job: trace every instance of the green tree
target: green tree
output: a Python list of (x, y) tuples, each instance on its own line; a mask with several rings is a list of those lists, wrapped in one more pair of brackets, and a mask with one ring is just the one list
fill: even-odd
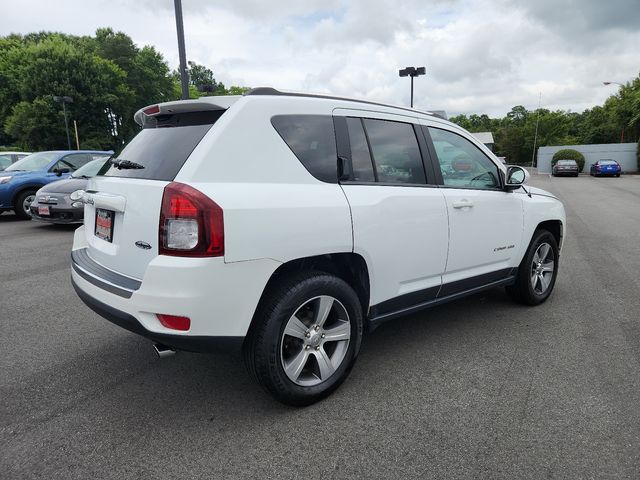
[[(125, 82), (125, 74), (117, 65), (53, 33), (40, 42), (26, 42), (19, 48), (14, 48), (1, 60), (12, 65), (13, 84), (19, 99), (12, 107), (11, 112), (3, 121), (5, 131), (26, 149), (66, 148), (66, 134), (58, 135), (61, 128), (64, 133), (61, 107), (53, 101), (53, 95), (67, 95), (73, 97), (73, 102), (67, 106), (69, 118), (77, 121), (81, 135), (90, 131), (96, 133), (103, 148), (113, 148), (112, 127), (106, 111), (120, 111), (130, 93)], [(48, 129), (48, 133), (40, 133), (35, 130)], [(57, 140), (53, 140), (52, 135), (56, 135)], [(57, 121), (59, 127), (54, 127)]]

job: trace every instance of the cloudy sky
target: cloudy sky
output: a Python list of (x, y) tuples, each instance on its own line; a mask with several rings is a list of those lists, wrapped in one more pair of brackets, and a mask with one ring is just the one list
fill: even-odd
[[(459, 113), (485, 113), (502, 116), (515, 105), (536, 108), (540, 91), (545, 108), (580, 111), (600, 103), (618, 87), (602, 85), (603, 81), (626, 82), (640, 73), (640, 0), (208, 0), (183, 0), (187, 58), (212, 68), (217, 79), (228, 85), (261, 86), (329, 93), (404, 105), (409, 104), (409, 78), (398, 78), (398, 69), (407, 66), (427, 66), (427, 76), (416, 79), (415, 107), (425, 109), (445, 109), (450, 116)], [(173, 0), (22, 0), (18, 2), (3, 1), (0, 10), (0, 35), (46, 30), (77, 34), (93, 34), (98, 27), (108, 26), (129, 34), (136, 43), (153, 45), (163, 53), (173, 69), (178, 63)]]

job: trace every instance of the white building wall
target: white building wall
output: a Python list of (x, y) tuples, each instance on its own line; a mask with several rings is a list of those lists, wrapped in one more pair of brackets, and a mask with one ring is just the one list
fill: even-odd
[(551, 173), (551, 161), (554, 155), (558, 150), (565, 149), (573, 149), (582, 153), (585, 158), (585, 164), (582, 172), (589, 173), (591, 164), (601, 159), (611, 159), (615, 160), (621, 165), (623, 173), (638, 171), (637, 160), (638, 143), (622, 143), (618, 144), (602, 144), (580, 145), (554, 146), (539, 147), (537, 155), (537, 164), (539, 173)]

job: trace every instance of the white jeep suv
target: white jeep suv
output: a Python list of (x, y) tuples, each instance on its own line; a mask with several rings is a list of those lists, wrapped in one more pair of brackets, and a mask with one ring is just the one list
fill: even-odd
[(243, 96), (212, 97), (153, 105), (135, 113), (142, 131), (90, 181), (86, 191), (73, 192), (74, 200), (85, 202), (85, 225), (76, 230), (72, 254), (72, 282), (80, 298), (91, 308), (115, 324), (153, 340), (159, 353), (176, 350), (207, 351), (236, 347), (243, 350), (247, 366), (259, 383), (279, 400), (292, 405), (307, 405), (328, 395), (346, 378), (356, 359), (365, 332), (390, 319), (499, 285), (518, 301), (533, 305), (546, 301), (554, 286), (565, 223), (564, 206), (550, 193), (523, 185), (528, 173), (520, 167), (506, 167), (467, 131), (432, 114), (363, 101), (259, 88)]

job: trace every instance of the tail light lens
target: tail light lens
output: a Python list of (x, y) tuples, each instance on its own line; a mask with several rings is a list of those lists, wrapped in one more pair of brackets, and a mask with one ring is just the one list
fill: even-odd
[(224, 255), (224, 224), (222, 208), (207, 196), (190, 186), (176, 182), (172, 182), (164, 188), (160, 215), (159, 234), (159, 253), (164, 255), (190, 257), (215, 257)]

